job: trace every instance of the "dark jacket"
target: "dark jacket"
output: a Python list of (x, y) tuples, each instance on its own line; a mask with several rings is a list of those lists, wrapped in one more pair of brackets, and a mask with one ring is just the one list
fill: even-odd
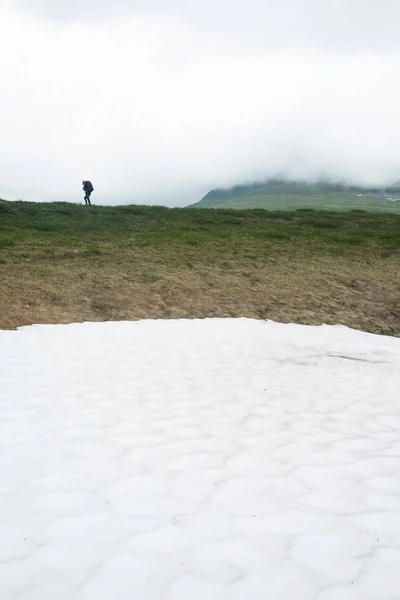
[(89, 181), (85, 181), (83, 187), (83, 188), (86, 193), (90, 193), (93, 192), (94, 189), (92, 183)]

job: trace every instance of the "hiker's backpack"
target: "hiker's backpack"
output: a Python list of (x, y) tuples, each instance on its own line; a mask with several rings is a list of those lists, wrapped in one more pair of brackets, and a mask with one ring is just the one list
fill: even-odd
[(90, 193), (94, 191), (94, 188), (91, 182), (90, 181), (86, 181), (85, 186), (86, 191), (90, 192)]

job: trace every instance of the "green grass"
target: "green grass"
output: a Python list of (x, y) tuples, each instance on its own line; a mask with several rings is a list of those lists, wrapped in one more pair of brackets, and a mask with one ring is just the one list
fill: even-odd
[(5, 248), (11, 247), (15, 245), (15, 240), (8, 236), (1, 236), (0, 239), (0, 249)]
[(242, 211), (231, 209), (169, 209), (165, 207), (153, 206), (88, 207), (61, 203), (10, 203), (0, 202), (0, 248), (14, 251), (31, 249), (36, 252), (51, 248), (54, 253), (59, 249), (78, 249), (95, 256), (107, 250), (108, 246), (142, 246), (172, 248), (179, 254), (179, 246), (184, 253), (184, 247), (192, 246), (206, 253), (212, 244), (222, 246), (227, 243), (247, 243), (251, 240), (267, 240), (278, 246), (290, 241), (299, 247), (323, 250), (331, 245), (361, 245), (371, 249), (400, 248), (400, 216), (396, 214), (357, 212), (338, 213), (326, 211), (268, 211), (257, 209)]

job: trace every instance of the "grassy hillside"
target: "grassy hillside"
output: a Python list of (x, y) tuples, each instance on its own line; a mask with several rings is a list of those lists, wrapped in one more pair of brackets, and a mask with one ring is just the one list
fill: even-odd
[(227, 190), (216, 189), (211, 191), (199, 202), (189, 208), (231, 208), (236, 209), (263, 208), (269, 210), (295, 210), (303, 208), (313, 208), (318, 210), (347, 211), (357, 209), (361, 209), (373, 212), (392, 212), (400, 215), (400, 187), (389, 188), (385, 190), (373, 189), (366, 189), (322, 182), (311, 184), (293, 181), (275, 180), (270, 180), (264, 183), (237, 186)]
[(306, 211), (288, 212), (173, 209), (141, 206), (91, 207), (61, 203), (47, 204), (0, 202), (0, 326), (4, 328), (33, 323), (61, 323), (86, 320), (157, 318), (242, 316), (313, 324), (340, 323), (365, 330), (400, 335), (400, 216), (357, 212), (339, 213)]

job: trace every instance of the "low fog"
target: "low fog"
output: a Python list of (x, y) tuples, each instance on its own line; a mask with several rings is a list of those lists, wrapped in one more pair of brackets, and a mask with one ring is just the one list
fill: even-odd
[(88, 178), (95, 184), (94, 203), (115, 204), (129, 202), (183, 205), (198, 201), (209, 189), (280, 176), (310, 180), (323, 177), (364, 185), (388, 185), (400, 179), (400, 122), (397, 116), (400, 99), (400, 39), (396, 28), (400, 20), (400, 4), (393, 0), (251, 0), (245, 1), (149, 0), (69, 0), (0, 0), (0, 197), (11, 199), (82, 201), (81, 181)]

